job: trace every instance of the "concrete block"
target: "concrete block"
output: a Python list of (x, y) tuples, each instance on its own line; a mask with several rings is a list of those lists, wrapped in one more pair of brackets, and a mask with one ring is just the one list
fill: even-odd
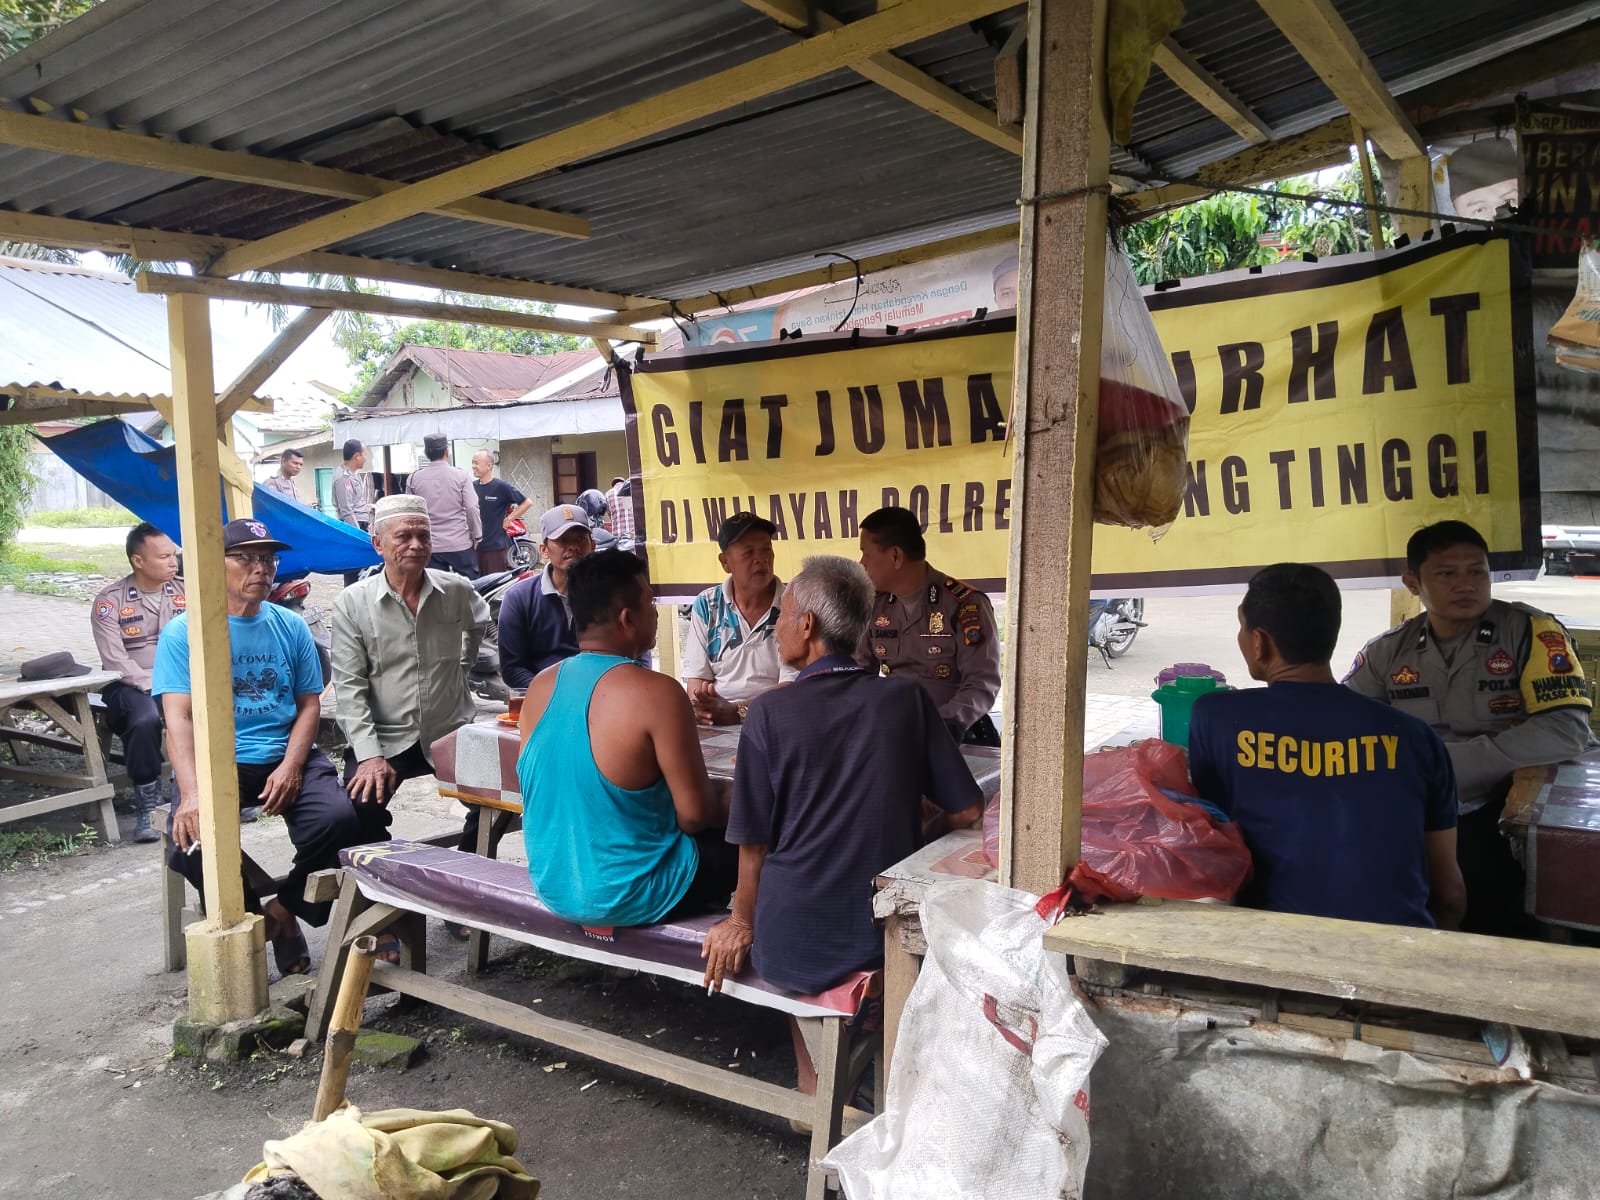
[(289, 1048), (304, 1032), (305, 1016), (281, 1006), (274, 1006), (250, 1019), (215, 1024), (197, 1021), (190, 1017), (179, 1018), (173, 1026), (173, 1052), (178, 1057), (203, 1058), (215, 1061), (240, 1061), (260, 1050), (280, 1051)]
[(397, 1034), (381, 1032), (366, 1032), (357, 1035), (352, 1054), (352, 1062), (375, 1067), (403, 1070), (411, 1066), (422, 1051), (422, 1043), (417, 1039)]
[(280, 1005), (302, 1013), (307, 1012), (311, 997), (316, 987), (316, 977), (309, 975), (294, 975), (284, 977), (269, 985), (268, 992), (270, 1005)]
[(234, 1021), (250, 1019), (267, 1008), (264, 920), (257, 914), (248, 914), (238, 925), (224, 927), (209, 919), (185, 928), (189, 990), (189, 1017), (199, 1023), (219, 1025)]

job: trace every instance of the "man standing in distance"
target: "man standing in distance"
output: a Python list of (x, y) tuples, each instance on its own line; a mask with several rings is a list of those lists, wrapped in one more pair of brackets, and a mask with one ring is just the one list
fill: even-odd
[(480, 449), (473, 454), (472, 469), (475, 479), (473, 485), (480, 509), (482, 536), (477, 548), (477, 565), (481, 575), (507, 571), (510, 539), (505, 527), (529, 508), (532, 503), (518, 489), (508, 482), (494, 477), (494, 457), (488, 450)]
[(158, 639), (163, 628), (187, 608), (183, 582), (178, 576), (178, 552), (172, 540), (146, 521), (130, 530), (124, 548), (132, 571), (97, 594), (92, 605), (92, 629), (104, 669), (117, 672), (122, 678), (102, 689), (109, 729), (122, 740), (125, 765), (134, 787), (136, 813), (133, 840), (146, 843), (160, 840), (151, 822), (151, 813), (161, 802), (159, 781), (162, 759), (163, 728), (160, 710), (150, 692)]
[(281, 452), (278, 471), (264, 481), (263, 486), (276, 493), (292, 500), (299, 500), (296, 490), (295, 480), (302, 470), (304, 457), (303, 452), (294, 448), (288, 448)]
[(773, 524), (753, 513), (741, 512), (727, 518), (718, 530), (719, 563), (728, 574), (724, 582), (700, 593), (693, 603), (683, 665), (683, 681), (700, 724), (726, 725), (741, 723), (750, 700), (780, 683), (792, 680), (797, 672), (781, 661), (775, 634), (784, 586), (774, 572)]
[[(370, 528), (372, 504), (369, 481), (364, 473), (367, 459), (365, 444), (356, 439), (350, 439), (343, 444), (343, 463), (335, 471), (332, 488), (338, 519), (366, 531)], [(356, 581), (361, 573), (357, 570), (344, 572), (344, 581), (347, 587)]]
[(420, 496), (383, 497), (376, 505), (371, 541), (384, 561), (384, 570), (341, 591), (333, 606), (332, 661), (339, 700), (338, 721), (350, 743), (344, 781), (355, 804), (384, 806), (403, 780), (432, 773), (431, 743), (474, 719), (475, 707), (465, 681), (489, 620), (488, 605), (465, 578), (427, 569), (431, 549), (429, 515)]
[(1464, 931), (1508, 935), (1531, 932), (1524, 911), (1524, 875), (1498, 825), (1513, 773), (1519, 767), (1555, 764), (1582, 753), (1592, 742), (1587, 720), (1591, 704), (1582, 672), (1566, 631), (1554, 617), (1526, 605), (1493, 599), (1486, 541), (1472, 526), (1452, 519), (1420, 529), (1407, 541), (1405, 584), (1422, 602), (1424, 612), (1371, 641), (1358, 655), (1344, 683), (1367, 697), (1385, 702), (1426, 722), (1444, 741), (1453, 764), (1459, 799), (1457, 854), (1468, 892)]
[(635, 537), (636, 529), (631, 494), (631, 486), (628, 477), (613, 477), (612, 486), (606, 494), (608, 509), (607, 526), (618, 540), (631, 539)]
[(468, 473), (448, 463), (449, 441), (444, 434), (431, 434), (424, 437), (424, 451), (427, 461), (410, 475), (406, 491), (425, 499), (432, 530), (432, 556), (428, 565), (436, 569), (456, 571), (470, 579), (477, 577), (478, 571), (475, 549), (483, 536), (478, 500)]
[(957, 742), (998, 746), (998, 733), (988, 715), (1000, 689), (1000, 648), (992, 607), (986, 595), (933, 568), (926, 560), (926, 545), (918, 518), (907, 509), (887, 506), (861, 520), (860, 559), (877, 592), (871, 619), (856, 654), (857, 662), (887, 674), (908, 674), (928, 690)]

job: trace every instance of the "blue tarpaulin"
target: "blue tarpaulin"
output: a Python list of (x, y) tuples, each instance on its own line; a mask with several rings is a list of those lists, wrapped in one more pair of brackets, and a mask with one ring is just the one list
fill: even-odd
[[(143, 520), (151, 522), (176, 541), (182, 541), (175, 450), (158, 442), (122, 420), (110, 419), (41, 440), (76, 471)], [(308, 571), (334, 573), (367, 567), (380, 561), (366, 533), (256, 484), (252, 496), (255, 517), (265, 523), (274, 537), (293, 547), (281, 553), (279, 573), (286, 576)]]

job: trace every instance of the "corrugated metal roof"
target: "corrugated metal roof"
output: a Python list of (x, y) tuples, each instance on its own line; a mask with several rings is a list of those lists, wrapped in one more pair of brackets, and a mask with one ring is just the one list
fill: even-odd
[[(78, 267), (0, 257), (0, 394), (41, 387), (72, 391), (85, 398), (141, 401), (171, 392), (165, 298), (137, 293), (132, 281), (120, 275)], [(224, 382), (249, 364), (259, 349), (239, 345), (221, 328), (213, 328), (214, 373)]]
[(522, 355), (504, 352), (452, 349), (406, 344), (388, 359), (357, 403), (359, 408), (376, 404), (407, 371), (422, 370), (449, 388), (452, 394), (465, 406), (511, 402), (600, 356), (592, 347), (541, 355)]
[[(739, 0), (617, 0), (580, 6), (564, 0), (114, 0), (0, 67), (0, 104), (77, 115), (93, 124), (229, 149), (336, 164), (400, 180), (422, 177), (487, 152), (526, 142), (791, 44), (796, 37)], [(643, 295), (681, 296), (770, 277), (807, 265), (821, 249), (870, 254), (1015, 220), (1018, 158), (845, 71), (841, 71), (503, 189), (496, 197), (587, 217), (594, 233), (586, 243), (423, 214), (331, 247), (350, 254)], [(253, 239), (338, 206), (342, 201), (0, 147), (0, 207)], [(1543, 21), (1595, 18), (1595, 0), (1335, 0), (1385, 79), (1398, 86), (1464, 54), (1489, 53)], [(1176, 39), (1282, 135), (1308, 128), (1343, 110), (1253, 0), (1191, 0)], [(1143, 161), (1171, 174), (1189, 174), (1240, 146), (1239, 138), (1156, 71), (1135, 112), (1133, 144), (1115, 157), (1116, 170), (1135, 174)], [(994, 53), (1023, 12), (1020, 7), (903, 48), (899, 55), (980, 103), (992, 103)], [(848, 21), (874, 12), (876, 0), (831, 0), (827, 10)]]

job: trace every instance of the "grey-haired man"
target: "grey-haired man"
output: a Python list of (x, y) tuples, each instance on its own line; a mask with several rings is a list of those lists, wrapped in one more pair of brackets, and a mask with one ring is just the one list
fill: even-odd
[(433, 547), (427, 505), (420, 496), (400, 495), (381, 498), (373, 508), (372, 543), (384, 561), (384, 570), (344, 589), (334, 602), (332, 652), (339, 722), (350, 744), (344, 781), (356, 805), (386, 805), (401, 781), (432, 772), (430, 748), (434, 741), (473, 719), (476, 710), (466, 682), (490, 617), (486, 602), (463, 576), (427, 568)]

